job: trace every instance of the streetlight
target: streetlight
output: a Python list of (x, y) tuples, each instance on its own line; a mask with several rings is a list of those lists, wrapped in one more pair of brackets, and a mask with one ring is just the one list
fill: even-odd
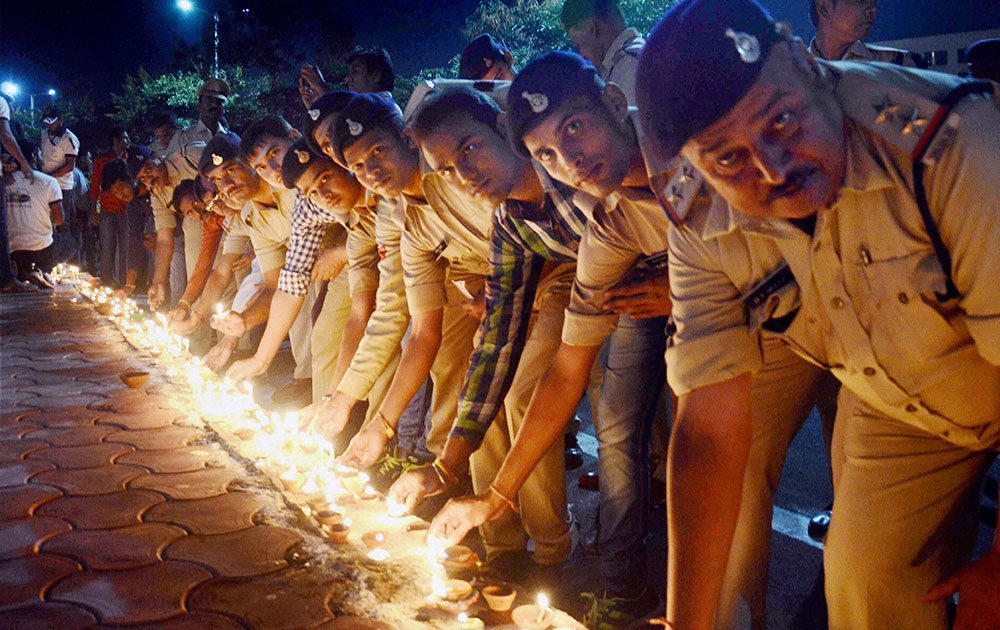
[(35, 108), (34, 103), (34, 97), (46, 95), (53, 99), (56, 94), (56, 90), (51, 88), (45, 92), (33, 94), (29, 94), (30, 107), (31, 113), (33, 118)]
[[(218, 77), (219, 73), (218, 51), (219, 43), (219, 34), (218, 30), (219, 22), (219, 11), (212, 12), (213, 20), (213, 26), (214, 30), (213, 35), (214, 67), (213, 77)], [(191, 0), (177, 0), (177, 7), (183, 12), (188, 13), (192, 11), (196, 11), (207, 14), (210, 12), (196, 7)]]
[(9, 97), (14, 98), (21, 91), (18, 85), (10, 81), (5, 81), (0, 84), (0, 90)]

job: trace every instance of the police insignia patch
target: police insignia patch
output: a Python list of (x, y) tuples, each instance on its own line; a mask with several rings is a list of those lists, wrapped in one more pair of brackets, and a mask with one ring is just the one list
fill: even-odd
[(213, 153), (212, 157), (212, 161), (215, 166), (219, 166), (223, 163), (224, 159), (221, 155)]
[(539, 93), (522, 92), (521, 97), (528, 101), (529, 105), (534, 113), (540, 113), (546, 110), (549, 105), (549, 99), (545, 94)]
[(350, 119), (346, 119), (346, 122), (350, 135), (355, 137), (361, 135), (364, 129), (363, 125), (357, 122)]
[(745, 63), (755, 63), (760, 59), (761, 51), (760, 45), (758, 39), (753, 35), (743, 32), (736, 32), (731, 28), (727, 28), (725, 32), (726, 37), (731, 38), (734, 42), (738, 53), (741, 59)]
[(320, 110), (316, 109), (310, 109), (309, 111), (308, 109), (308, 114), (313, 122), (317, 121), (320, 115)]
[(304, 150), (296, 150), (295, 153), (300, 164), (304, 164), (308, 163), (310, 159), (310, 155), (308, 151)]

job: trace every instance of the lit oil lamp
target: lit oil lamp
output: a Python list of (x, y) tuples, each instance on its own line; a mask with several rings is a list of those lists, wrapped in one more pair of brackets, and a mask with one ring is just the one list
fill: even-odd
[(554, 610), (549, 606), (549, 602), (547, 596), (543, 594), (539, 594), (537, 598), (537, 604), (528, 604), (520, 606), (514, 609), (511, 614), (511, 619), (516, 626), (524, 630), (545, 630), (551, 626), (554, 618)]

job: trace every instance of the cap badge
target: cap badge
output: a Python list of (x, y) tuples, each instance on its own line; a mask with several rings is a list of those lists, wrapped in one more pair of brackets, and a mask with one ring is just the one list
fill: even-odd
[(549, 105), (549, 100), (546, 94), (540, 93), (531, 93), (524, 91), (526, 92), (522, 92), (521, 97), (528, 101), (529, 105), (534, 113), (540, 113), (546, 110)]
[(350, 119), (346, 119), (348, 130), (351, 136), (358, 136), (362, 134), (364, 129), (363, 125), (361, 123), (354, 121)]
[(745, 63), (755, 63), (760, 59), (761, 51), (760, 44), (757, 38), (750, 34), (743, 32), (737, 32), (730, 28), (726, 28), (725, 35), (734, 41), (737, 51), (741, 59)]
[(310, 155), (308, 151), (304, 150), (296, 150), (295, 153), (300, 164), (304, 164), (308, 163), (310, 159)]
[(212, 161), (215, 166), (219, 166), (223, 163), (224, 159), (221, 155), (214, 153), (212, 155)]
[(321, 113), (319, 109), (311, 109), (307, 112), (309, 116), (314, 122), (317, 121)]

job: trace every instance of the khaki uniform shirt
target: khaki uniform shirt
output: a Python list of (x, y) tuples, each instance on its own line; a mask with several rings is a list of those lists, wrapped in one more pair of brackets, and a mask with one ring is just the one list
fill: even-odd
[[(858, 40), (849, 46), (839, 60), (844, 61), (875, 61), (900, 65), (908, 67), (917, 67), (909, 52), (901, 49), (870, 45)], [(818, 48), (814, 37), (809, 46), (809, 52), (819, 59), (825, 59)]]
[[(401, 201), (393, 201), (372, 197), (375, 207), (374, 228), (375, 250), (378, 271), (375, 310), (369, 319), (362, 339), (348, 369), (338, 386), (338, 390), (359, 400), (367, 398), (370, 390), (398, 349), (409, 322), (409, 314), (404, 287), (400, 243), (404, 221), (405, 204)], [(372, 250), (365, 245), (370, 243), (370, 232), (359, 231), (348, 242), (348, 255), (351, 266), (349, 270), (349, 282), (353, 275), (352, 293), (371, 288), (373, 276), (371, 272)]]
[(626, 28), (611, 45), (600, 65), (599, 72), (602, 79), (608, 82), (612, 82), (619, 86), (625, 94), (630, 105), (635, 105), (635, 81), (639, 58), (641, 52), (645, 44), (645, 39), (635, 28)]
[(379, 253), (376, 235), (376, 212), (372, 211), (357, 213), (352, 211), (347, 233), (346, 250), (348, 261), (348, 273), (349, 291), (351, 296), (364, 291), (377, 291), (379, 284), (379, 271), (378, 266), (381, 259)]
[(192, 143), (199, 142), (207, 144), (216, 133), (229, 131), (219, 123), (214, 131), (210, 129), (200, 120), (185, 129), (177, 131), (172, 138), (166, 149), (166, 154), (168, 155)]
[(276, 206), (268, 206), (252, 200), (246, 204), (240, 213), (227, 219), (227, 233), (223, 243), (223, 254), (239, 254), (243, 252), (246, 242), (250, 240), (262, 274), (283, 266), (291, 229), (291, 217), (297, 193), (292, 190), (280, 190), (270, 189)]
[(442, 308), (448, 304), (448, 281), (462, 287), (467, 280), (488, 276), (490, 269), (488, 261), (489, 237), (492, 209), (470, 203), (438, 175), (432, 173), (422, 177), (426, 203), (409, 203), (406, 212), (406, 229), (402, 237), (401, 248), (408, 304), (411, 313), (420, 313)]
[[(670, 231), (671, 280), (678, 331), (668, 355), (670, 381), (679, 393), (744, 372), (759, 359), (753, 333), (760, 320), (790, 314), (798, 301), (802, 305), (783, 336), (804, 357), (831, 370), (854, 393), (880, 412), (969, 449), (1000, 448), (1000, 247), (1000, 208), (995, 187), (1000, 175), (1000, 107), (990, 99), (978, 96), (964, 98), (930, 139), (920, 132), (938, 111), (938, 101), (961, 80), (950, 75), (847, 62), (826, 64), (836, 76), (836, 96), (846, 114), (846, 177), (837, 202), (819, 212), (812, 238), (787, 221), (726, 212), (716, 207), (699, 222)], [(945, 278), (914, 200), (912, 151), (926, 141), (924, 186), (932, 218), (953, 260), (952, 275), (961, 297), (941, 304), (935, 294), (944, 291)], [(765, 311), (754, 317), (741, 302), (741, 281), (762, 267), (778, 265), (785, 258), (799, 286), (797, 300), (789, 288), (765, 301)], [(732, 275), (730, 261), (740, 256), (750, 273)], [(723, 251), (719, 241), (732, 241)]]
[(562, 342), (574, 346), (598, 346), (614, 331), (620, 316), (616, 313), (605, 313), (602, 309), (606, 291), (617, 285), (628, 276), (641, 258), (665, 254), (667, 247), (667, 233), (670, 223), (662, 207), (650, 190), (626, 189), (611, 195), (598, 205), (597, 200), (578, 192), (574, 197), (574, 202), (579, 208), (589, 204), (595, 206), (579, 246), (576, 273), (569, 304), (566, 310), (562, 331)]
[(169, 183), (164, 186), (153, 187), (150, 192), (151, 202), (155, 229), (158, 231), (162, 229), (171, 229), (177, 226), (177, 214), (168, 206), (172, 199), (174, 189), (182, 180), (195, 178), (199, 175), (197, 168), (205, 143), (201, 142), (196, 142), (184, 146), (163, 158), (163, 163), (166, 167)]

